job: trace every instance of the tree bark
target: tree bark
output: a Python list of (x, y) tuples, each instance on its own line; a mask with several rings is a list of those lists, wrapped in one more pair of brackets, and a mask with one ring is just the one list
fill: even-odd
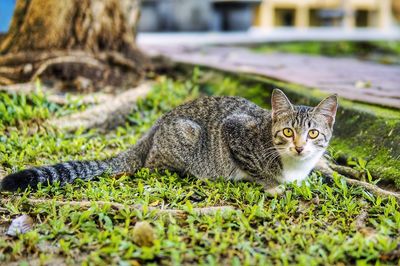
[(392, 3), (392, 7), (395, 19), (396, 19), (398, 24), (400, 24), (400, 1), (396, 0), (393, 0)]
[(77, 81), (84, 79), (93, 82), (93, 86), (98, 88), (109, 85), (120, 86), (133, 86), (142, 78), (146, 69), (149, 65), (149, 61), (138, 49), (135, 44), (135, 34), (139, 16), (140, 0), (70, 0), (66, 1), (54, 0), (17, 0), (14, 14), (9, 31), (2, 39), (0, 43), (0, 84), (4, 85), (27, 81), (38, 78), (45, 80), (61, 80), (68, 86), (77, 87)]

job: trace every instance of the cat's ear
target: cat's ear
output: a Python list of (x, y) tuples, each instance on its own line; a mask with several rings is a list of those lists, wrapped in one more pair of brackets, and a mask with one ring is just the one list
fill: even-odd
[(282, 91), (278, 89), (274, 89), (272, 93), (271, 99), (272, 113), (272, 118), (274, 119), (282, 113), (291, 112), (294, 110), (293, 106), (290, 102), (288, 98), (286, 96)]
[(325, 116), (330, 127), (332, 127), (334, 123), (338, 105), (337, 94), (332, 94), (334, 95), (329, 96), (320, 102), (314, 109), (314, 113), (319, 114)]

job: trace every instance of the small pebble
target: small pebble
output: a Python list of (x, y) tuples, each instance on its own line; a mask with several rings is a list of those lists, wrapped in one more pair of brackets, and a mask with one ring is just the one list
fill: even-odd
[(140, 222), (137, 222), (134, 227), (132, 232), (133, 236), (133, 242), (139, 246), (152, 246), (154, 243), (155, 237), (155, 233), (153, 227), (148, 222), (144, 221)]

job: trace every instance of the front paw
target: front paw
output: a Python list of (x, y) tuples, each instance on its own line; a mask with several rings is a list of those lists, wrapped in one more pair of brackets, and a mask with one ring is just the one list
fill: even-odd
[(272, 197), (279, 196), (283, 194), (285, 190), (285, 186), (283, 185), (279, 185), (275, 187), (264, 188), (265, 194), (266, 192), (267, 197)]

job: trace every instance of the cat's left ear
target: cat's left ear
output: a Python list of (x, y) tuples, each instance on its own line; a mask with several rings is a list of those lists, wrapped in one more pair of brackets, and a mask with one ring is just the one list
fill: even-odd
[(316, 113), (325, 116), (330, 127), (332, 127), (334, 123), (338, 105), (337, 94), (332, 94), (334, 95), (329, 96), (320, 102), (314, 109), (314, 113)]
[(272, 116), (273, 120), (274, 120), (280, 115), (284, 113), (291, 112), (294, 110), (293, 106), (290, 102), (286, 95), (280, 90), (278, 89), (274, 89), (271, 96)]

